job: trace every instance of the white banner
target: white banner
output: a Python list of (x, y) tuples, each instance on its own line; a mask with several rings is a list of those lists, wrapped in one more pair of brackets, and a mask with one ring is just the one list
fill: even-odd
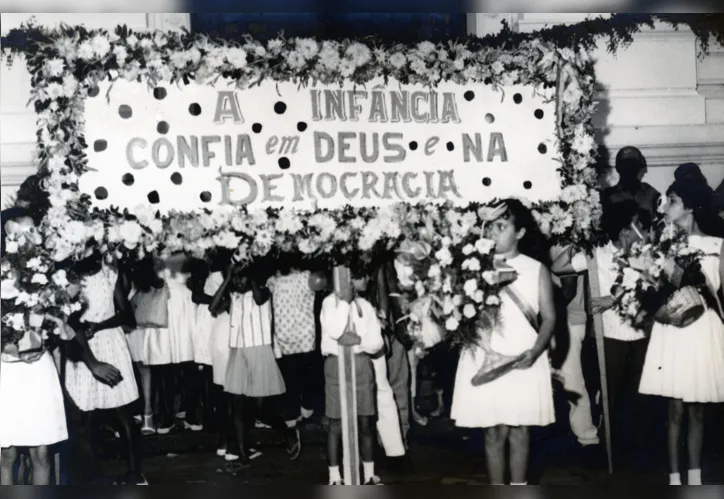
[(170, 209), (186, 211), (228, 203), (258, 207), (273, 206), (300, 207), (377, 206), (401, 201), (450, 200), (460, 205), (511, 196), (525, 197), (533, 201), (556, 199), (560, 193), (559, 154), (556, 136), (554, 90), (528, 87), (507, 87), (498, 93), (486, 85), (442, 83), (432, 91), (419, 85), (401, 85), (395, 81), (373, 81), (363, 87), (359, 85), (300, 87), (296, 84), (267, 81), (251, 89), (239, 90), (222, 78), (214, 85), (163, 85), (153, 90), (140, 83), (121, 81), (101, 86), (99, 94), (86, 100), (85, 117), (90, 171), (80, 178), (81, 190), (91, 195), (95, 206), (106, 208), (112, 205), (127, 209), (150, 202), (164, 213)]

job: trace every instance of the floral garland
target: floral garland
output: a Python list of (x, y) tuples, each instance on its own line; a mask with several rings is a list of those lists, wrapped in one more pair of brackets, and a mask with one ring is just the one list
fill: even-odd
[[(593, 63), (586, 51), (562, 48), (532, 38), (510, 48), (476, 47), (474, 43), (441, 43), (421, 42), (415, 45), (371, 45), (354, 40), (332, 41), (276, 38), (264, 44), (248, 37), (242, 45), (188, 33), (164, 32), (135, 33), (123, 26), (112, 32), (65, 26), (43, 32), (26, 52), (26, 62), (32, 76), (32, 96), (39, 124), (37, 151), (43, 187), (48, 193), (51, 206), (42, 224), (42, 233), (55, 261), (82, 257), (89, 242), (122, 258), (136, 259), (150, 252), (170, 253), (180, 251), (200, 256), (212, 247), (239, 248), (250, 258), (289, 254), (322, 258), (352, 266), (371, 265), (375, 257), (395, 248), (403, 240), (417, 240), (427, 215), (441, 208), (437, 204), (397, 205), (380, 208), (351, 208), (300, 212), (290, 209), (272, 209), (250, 212), (242, 208), (222, 207), (210, 211), (161, 215), (144, 206), (133, 211), (93, 209), (89, 197), (78, 191), (78, 179), (87, 169), (83, 111), (86, 97), (93, 94), (102, 80), (123, 80), (146, 82), (151, 89), (161, 83), (211, 83), (220, 77), (232, 78), (242, 90), (265, 80), (334, 83), (352, 81), (362, 85), (375, 77), (394, 78), (403, 83), (433, 86), (442, 81), (486, 83), (496, 89), (519, 84), (537, 87), (558, 87), (558, 134), (561, 156), (562, 195), (558, 201), (529, 204), (542, 230), (554, 242), (589, 249), (601, 240), (599, 224), (601, 210), (594, 167), (596, 148), (592, 118), (595, 109)], [(476, 234), (475, 209), (447, 206), (443, 210), (448, 218), (466, 219), (459, 243), (466, 246)], [(481, 282), (483, 297), (494, 296), (494, 290)], [(466, 303), (458, 312), (471, 315)], [(478, 310), (485, 304), (475, 299)], [(449, 248), (458, 254), (462, 247)]]

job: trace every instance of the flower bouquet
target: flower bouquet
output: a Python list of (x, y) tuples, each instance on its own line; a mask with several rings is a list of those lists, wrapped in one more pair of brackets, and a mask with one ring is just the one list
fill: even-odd
[[(685, 231), (676, 231), (670, 225), (654, 243), (636, 242), (626, 251), (620, 251), (615, 254), (615, 265), (617, 269), (617, 277), (611, 291), (614, 301), (613, 308), (624, 322), (637, 329), (643, 329), (652, 316), (659, 322), (684, 327), (693, 323), (703, 315), (706, 307), (702, 294), (706, 292), (706, 280), (701, 272), (700, 259), (705, 254), (688, 246), (688, 237)], [(682, 286), (672, 282), (675, 269), (687, 277), (687, 284)]]
[(9, 221), (6, 225), (7, 232), (6, 251), (0, 264), (2, 312), (2, 335), (3, 357), (6, 361), (10, 356), (15, 360), (32, 361), (42, 354), (44, 344), (52, 334), (64, 339), (69, 339), (73, 332), (66, 327), (63, 319), (82, 307), (65, 270), (55, 270), (53, 260), (49, 251), (45, 248), (42, 237), (33, 225)]

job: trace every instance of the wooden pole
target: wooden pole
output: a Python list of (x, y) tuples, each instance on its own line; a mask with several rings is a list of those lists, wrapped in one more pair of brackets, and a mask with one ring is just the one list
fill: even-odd
[[(338, 359), (340, 387), (341, 418), (343, 445), (343, 475), (345, 485), (361, 485), (360, 472), (357, 410), (355, 356), (353, 352), (353, 347), (339, 345)], [(348, 268), (338, 266), (333, 269), (333, 280), (335, 294), (350, 285), (351, 275)]]
[[(609, 409), (607, 380), (604, 345), (604, 334), (602, 318), (601, 314), (593, 314), (593, 324), (596, 342), (600, 375), (601, 391), (601, 403), (603, 410), (607, 457), (608, 463), (608, 472), (613, 474), (613, 463), (611, 437), (611, 417)], [(588, 258), (588, 270), (590, 294), (591, 301), (592, 300), (601, 296), (601, 292), (598, 273), (598, 263), (594, 252), (593, 256)]]

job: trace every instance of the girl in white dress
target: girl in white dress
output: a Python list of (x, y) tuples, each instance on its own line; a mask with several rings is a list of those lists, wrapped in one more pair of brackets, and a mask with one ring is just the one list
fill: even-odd
[(187, 266), (188, 260), (181, 255), (174, 255), (166, 261), (166, 268), (159, 273), (169, 290), (168, 304), (168, 328), (149, 329), (146, 335), (146, 362), (154, 367), (154, 378), (159, 391), (160, 404), (157, 433), (168, 434), (174, 426), (176, 415), (173, 405), (178, 394), (177, 382), (181, 377), (182, 404), (188, 404), (189, 411), (181, 411), (184, 428), (197, 432), (204, 428), (200, 423), (196, 403), (198, 396), (200, 375), (194, 361), (194, 346), (193, 339), (196, 320), (196, 307), (192, 299), (192, 292), (189, 285), (190, 273)]
[[(224, 280), (223, 271), (231, 255), (217, 249), (210, 253), (203, 266), (199, 263), (192, 274), (193, 288), (192, 298), (197, 307), (194, 341), (194, 354), (196, 362), (204, 365), (203, 376), (203, 383), (206, 390), (204, 400), (205, 424), (209, 424), (218, 435), (217, 455), (224, 458), (227, 454), (227, 441), (235, 439), (233, 428), (229, 395), (224, 393), (223, 387), (228, 359), (229, 345), (229, 328), (228, 313), (224, 312), (215, 316), (209, 308), (215, 294)], [(230, 458), (238, 456), (232, 448), (229, 453)]]
[(467, 349), (462, 352), (457, 372), (451, 415), (458, 427), (485, 428), (485, 448), (487, 467), (492, 484), (505, 484), (505, 444), (510, 442), (510, 465), (511, 485), (525, 485), (529, 451), (529, 426), (547, 426), (555, 421), (550, 365), (546, 352), (556, 320), (551, 279), (548, 269), (529, 255), (539, 255), (540, 234), (530, 211), (517, 200), (505, 200), (503, 215), (490, 221), (490, 236), (495, 242), (496, 258), (502, 259), (517, 271), (517, 279), (509, 285), (510, 290), (541, 318), (537, 332), (513, 298), (505, 292), (501, 292), (501, 327), (492, 333), (491, 346), (496, 353), (519, 357), (514, 370), (488, 383), (476, 387), (470, 382), (481, 368), (485, 357), (483, 349), (479, 347)]
[[(700, 259), (701, 268), (709, 289), (708, 297), (704, 296), (708, 306), (704, 315), (691, 325), (682, 328), (663, 323), (657, 318), (652, 331), (639, 389), (642, 394), (658, 395), (669, 398), (668, 425), (668, 443), (671, 485), (681, 485), (679, 462), (679, 445), (684, 409), (688, 411), (688, 485), (701, 485), (701, 458), (704, 430), (704, 404), (724, 402), (724, 326), (722, 322), (720, 292), (724, 274), (724, 240), (705, 235), (710, 215), (708, 210), (711, 197), (711, 188), (703, 182), (692, 179), (675, 181), (668, 190), (664, 210), (667, 220), (688, 232), (690, 247), (702, 251), (705, 255)], [(687, 273), (680, 285), (686, 286), (686, 280), (696, 276)]]
[(83, 362), (68, 361), (66, 368), (66, 388), (72, 400), (90, 419), (89, 428), (99, 428), (94, 416), (113, 416), (119, 426), (119, 432), (127, 445), (128, 459), (128, 474), (123, 483), (127, 484), (146, 485), (146, 481), (141, 472), (140, 432), (133, 420), (132, 404), (139, 396), (128, 346), (122, 326), (135, 327), (135, 321), (128, 297), (130, 289), (130, 280), (125, 272), (120, 273), (111, 266), (110, 258), (103, 258), (98, 252), (76, 265), (76, 271), (85, 276), (82, 281), (82, 291), (88, 306), (79, 318), (72, 316), (70, 321), (77, 333), (76, 337), (83, 347)]
[[(17, 350), (22, 350), (22, 339), (19, 345), (3, 344), (0, 360), (0, 448), (2, 448), (0, 460), (0, 485), (13, 485), (13, 467), (18, 456), (17, 447), (28, 447), (32, 466), (32, 485), (50, 485), (51, 463), (48, 446), (66, 440), (68, 436), (63, 396), (58, 374), (51, 355), (45, 348), (31, 357), (20, 360)], [(33, 220), (22, 211), (18, 211), (15, 220), (3, 221), (9, 234), (14, 230), (34, 226)]]

